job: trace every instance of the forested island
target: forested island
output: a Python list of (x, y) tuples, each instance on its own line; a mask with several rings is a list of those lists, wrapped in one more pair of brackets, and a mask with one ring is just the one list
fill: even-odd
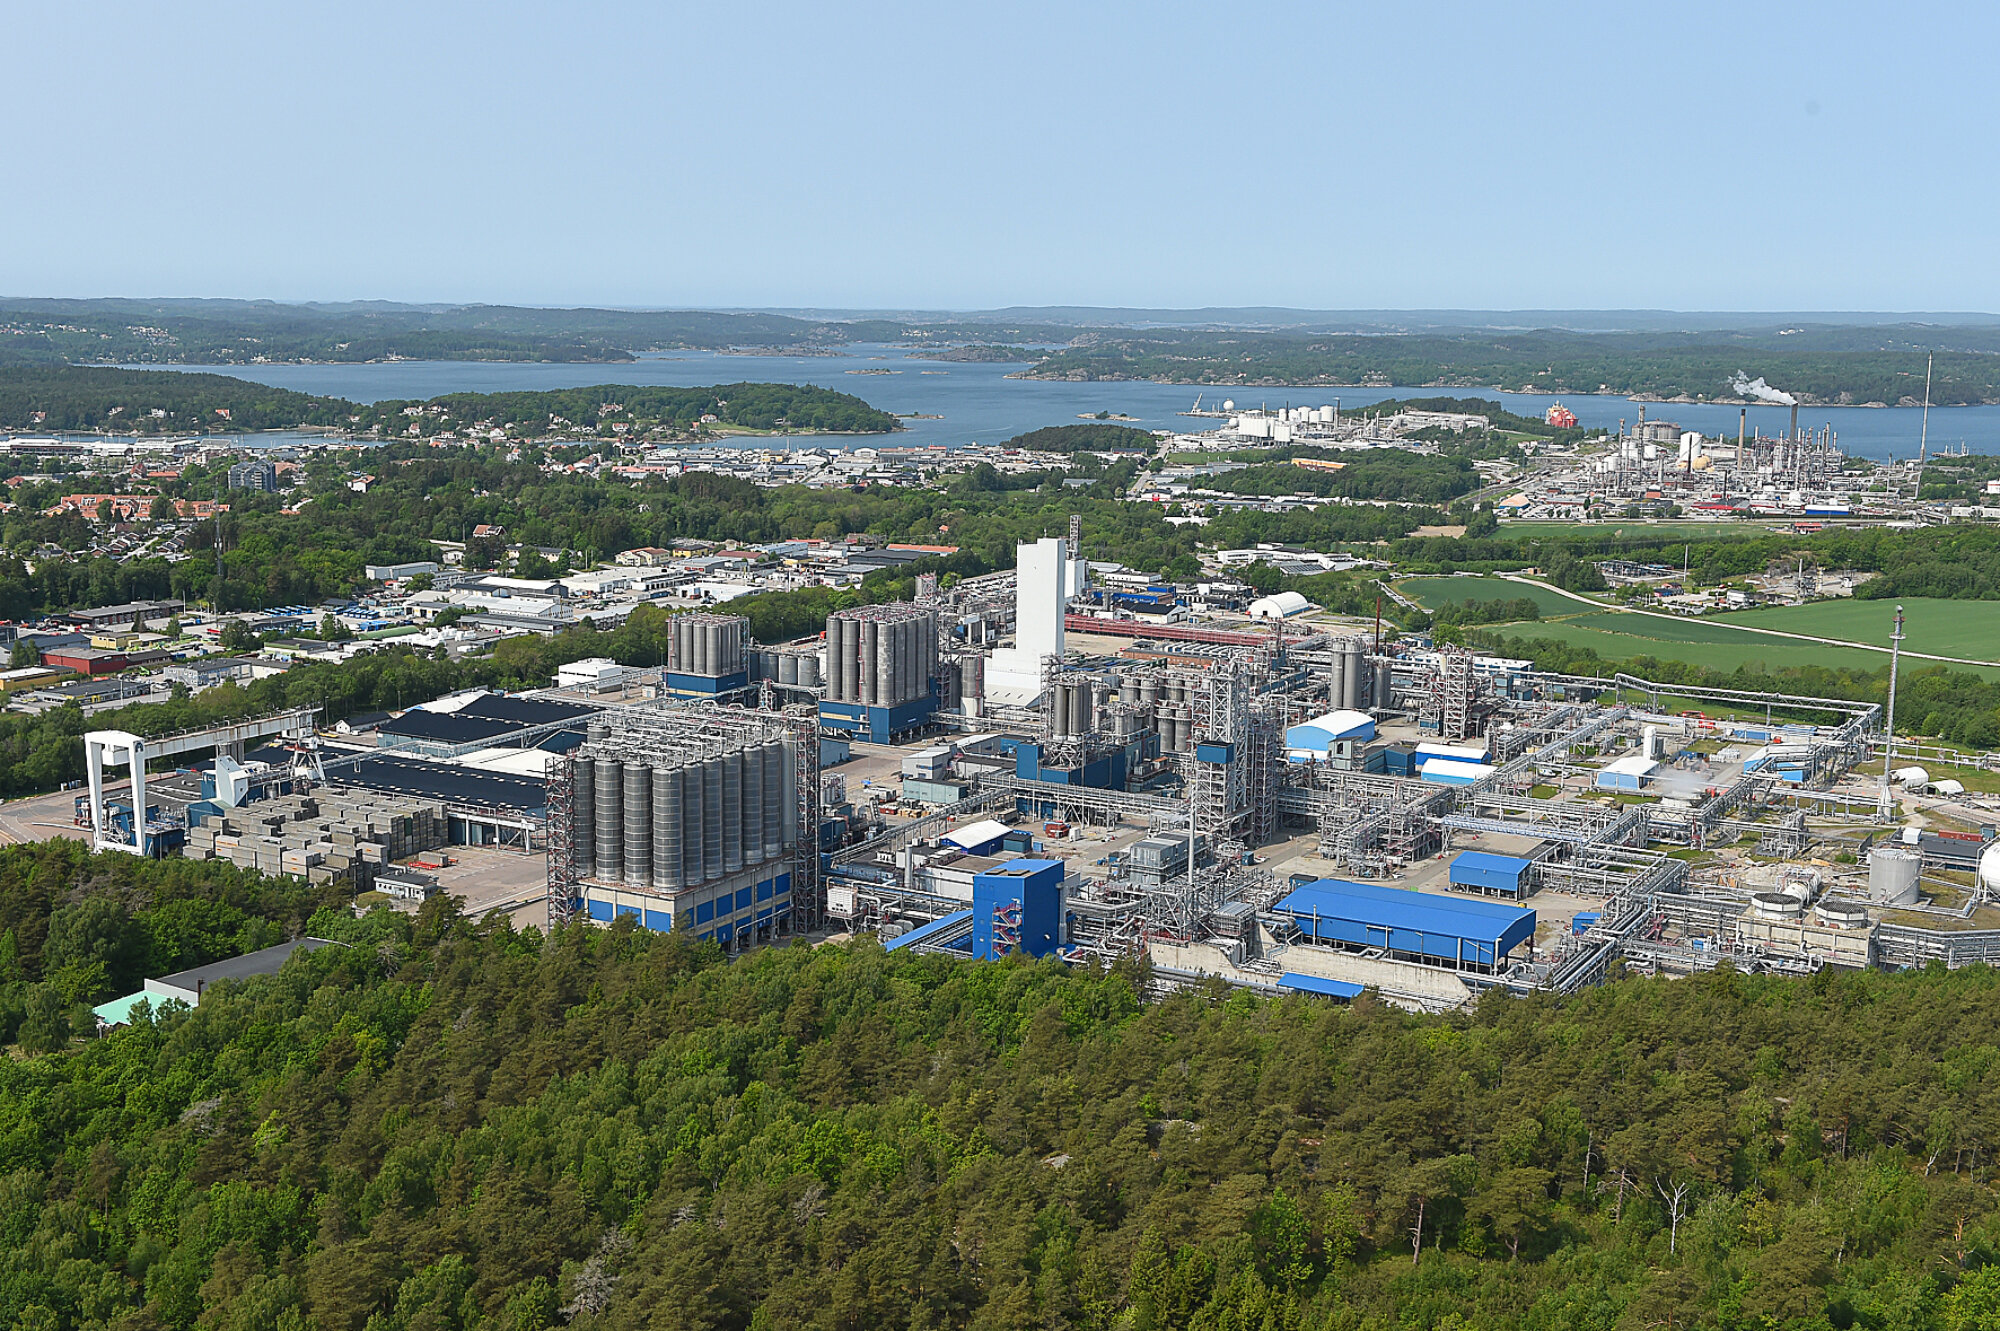
[(0, 429), (179, 435), (281, 428), (322, 428), (366, 435), (417, 433), (429, 435), (479, 426), (525, 439), (562, 434), (664, 430), (683, 433), (705, 426), (768, 432), (881, 434), (902, 429), (898, 419), (850, 394), (809, 386), (749, 383), (689, 388), (610, 384), (540, 392), (456, 393), (422, 401), (397, 400), (361, 405), (338, 398), (294, 392), (224, 375), (79, 366), (0, 366)]
[(1924, 351), (1914, 344), (1918, 332), (1949, 347), (1937, 354), (1930, 399), (1937, 406), (2000, 402), (2000, 340), (1988, 329), (1873, 330), (1872, 344), (1857, 345), (1856, 329), (1801, 330), (1789, 337), (1749, 331), (1681, 334), (1526, 331), (1516, 334), (1313, 335), (1149, 328), (1145, 332), (1100, 331), (1020, 372), (1021, 377), (1088, 381), (1134, 379), (1224, 387), (1389, 387), (1484, 388), (1544, 394), (1606, 393), (1671, 401), (1755, 402), (1736, 388), (1740, 374), (1755, 376), (1810, 405), (1915, 405), (1924, 395)]
[[(90, 856), (72, 842), (0, 848), (0, 1032), (21, 1056), (0, 1061), (0, 1323), (14, 1327), (382, 1331), (1059, 1327), (1075, 1331), (1512, 1331), (1684, 1327), (1985, 1329), (1999, 1306), (2000, 984), (1990, 969), (1884, 974), (1617, 980), (1566, 999), (1489, 996), (1473, 1014), (1418, 1018), (1384, 1004), (1201, 989), (1157, 997), (1142, 962), (1098, 968), (886, 954), (874, 943), (768, 949), (733, 962), (682, 935), (577, 925), (549, 934), (460, 918), (451, 899), (353, 920), (334, 891), (209, 863)], [(153, 974), (302, 932), (337, 943), (92, 1040), (82, 1005)]]
[(642, 432), (660, 429), (681, 433), (705, 425), (764, 432), (883, 434), (903, 429), (898, 418), (852, 395), (811, 386), (759, 383), (739, 383), (709, 387), (642, 386), (610, 384), (561, 390), (449, 394), (422, 401), (388, 400), (357, 409), (350, 422), (358, 432), (398, 433), (413, 425), (426, 434), (442, 430), (497, 430), (538, 437), (568, 430)]

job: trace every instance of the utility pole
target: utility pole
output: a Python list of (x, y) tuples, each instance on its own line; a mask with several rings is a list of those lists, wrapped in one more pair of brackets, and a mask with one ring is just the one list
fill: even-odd
[(1919, 501), (1921, 496), (1921, 476), (1926, 459), (1928, 414), (1932, 388), (1932, 368), (1935, 353), (1927, 355), (1926, 385), (1922, 419), (1920, 430), (1920, 447), (1917, 462), (1917, 471), (1915, 491), (1912, 497), (1913, 503)]
[(1903, 607), (1899, 604), (1896, 609), (1894, 628), (1891, 636), (1892, 656), (1885, 730), (1885, 755), (1878, 800), (1880, 815), (1886, 818), (1893, 816), (1890, 788), (1890, 774), (1893, 763), (1895, 706), (1900, 644), (1904, 637), (1903, 630), (1904, 614)]

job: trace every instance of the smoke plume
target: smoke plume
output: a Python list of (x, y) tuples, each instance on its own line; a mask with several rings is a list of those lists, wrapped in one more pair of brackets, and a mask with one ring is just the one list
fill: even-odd
[(1732, 387), (1738, 396), (1758, 401), (1790, 406), (1797, 405), (1797, 400), (1791, 395), (1772, 387), (1761, 377), (1752, 380), (1739, 370), (1732, 381)]

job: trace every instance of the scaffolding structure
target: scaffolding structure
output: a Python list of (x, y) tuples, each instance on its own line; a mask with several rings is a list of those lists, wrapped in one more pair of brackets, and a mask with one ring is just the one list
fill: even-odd
[(1475, 679), (1472, 654), (1459, 647), (1447, 645), (1440, 648), (1429, 694), (1423, 712), (1424, 719), (1434, 723), (1441, 739), (1455, 742), (1465, 740), (1473, 734), (1475, 690)]
[(550, 930), (573, 921), (578, 909), (578, 872), (575, 838), (575, 759), (572, 752), (550, 754), (545, 763), (545, 777), (548, 794), (546, 836), (547, 872), (546, 876), (547, 926)]

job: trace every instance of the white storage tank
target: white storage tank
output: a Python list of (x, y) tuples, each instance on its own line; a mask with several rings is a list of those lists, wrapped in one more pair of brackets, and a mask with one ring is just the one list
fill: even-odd
[(1981, 856), (1978, 867), (1978, 875), (1980, 886), (1989, 890), (2000, 889), (2000, 842), (1996, 842), (1985, 849)]
[[(1869, 857), (1869, 895), (1872, 900), (1891, 906), (1902, 906), (1914, 903), (1917, 897), (1921, 858), (1916, 852), (1895, 847), (1879, 847), (1871, 850)], [(2000, 880), (2000, 861), (1996, 861), (1995, 849), (1988, 849), (1980, 861), (1981, 880), (1992, 881)], [(1988, 873), (1996, 874), (1996, 879), (1988, 879)]]

